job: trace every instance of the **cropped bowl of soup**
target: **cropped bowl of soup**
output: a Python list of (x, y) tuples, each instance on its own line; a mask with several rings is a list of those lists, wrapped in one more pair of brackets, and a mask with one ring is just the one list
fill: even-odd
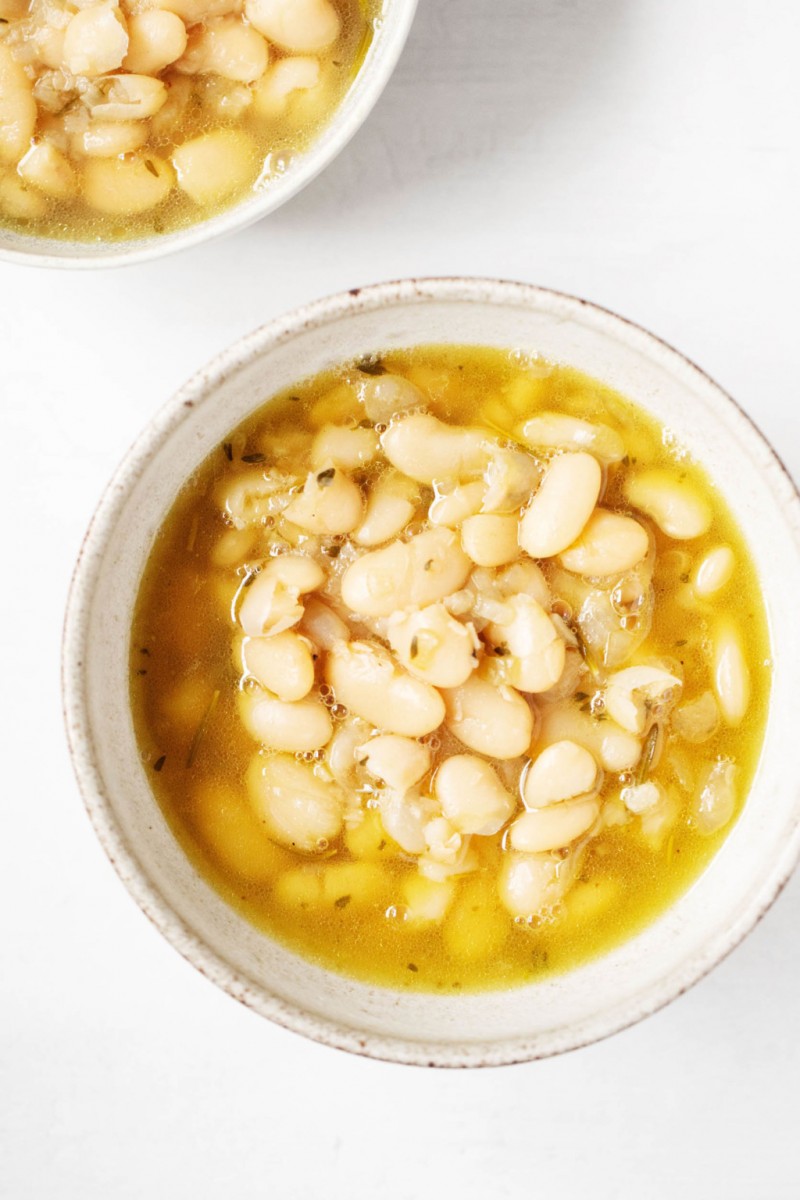
[(800, 778), (788, 748), (798, 641), (792, 598), (800, 582), (800, 507), (794, 485), (756, 428), (704, 374), (648, 333), (587, 303), (524, 285), (467, 279), (385, 284), (322, 301), (252, 334), (203, 371), (156, 417), (121, 467), (95, 515), (77, 569), (66, 621), (64, 671), (67, 722), (77, 775), (100, 840), (140, 906), (188, 959), (237, 998), (285, 1026), (339, 1047), (414, 1064), (479, 1065), (531, 1059), (588, 1043), (645, 1016), (693, 984), (741, 939), (777, 895), (800, 851)]
[(0, 0), (0, 258), (46, 266), (97, 266), (142, 261), (246, 226), (285, 202), (330, 162), (364, 121), (391, 74), (409, 30), (417, 0), (94, 0), (76, 5), (67, 0)]

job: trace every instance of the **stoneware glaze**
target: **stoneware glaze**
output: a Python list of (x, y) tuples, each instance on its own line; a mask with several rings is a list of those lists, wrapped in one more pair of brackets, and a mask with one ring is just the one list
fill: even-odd
[[(800, 499), (778, 457), (745, 415), (707, 376), (663, 342), (615, 315), (580, 300), (523, 284), (453, 279), (391, 283), (354, 291), (305, 307), (254, 332), (203, 369), (152, 420), (119, 469), (92, 520), (76, 570), (66, 620), (63, 671), (68, 732), (77, 776), (98, 836), (128, 889), (151, 920), (190, 962), (241, 1002), (282, 1025), (332, 1046), (403, 1063), (454, 1066), (494, 1065), (533, 1059), (584, 1045), (632, 1024), (678, 996), (721, 960), (757, 922), (786, 882), (800, 853), (800, 770), (795, 752), (796, 671), (800, 653), (796, 598), (800, 593)], [(586, 371), (649, 409), (705, 466), (745, 532), (764, 589), (775, 656), (772, 700), (761, 763), (743, 814), (704, 875), (660, 920), (622, 947), (570, 973), (514, 990), (461, 996), (399, 993), (340, 977), (296, 956), (245, 922), (198, 876), (175, 841), (152, 796), (138, 755), (128, 703), (128, 633), (137, 586), (153, 537), (185, 478), (226, 434), (269, 395), (339, 362), (396, 347), (435, 342), (470, 343), (525, 349)]]
[(385, 0), (385, 10), (380, 17), (372, 43), (356, 78), (341, 104), (308, 149), (295, 157), (287, 170), (263, 191), (210, 218), (173, 232), (129, 241), (95, 243), (28, 236), (0, 227), (0, 259), (33, 266), (85, 268), (117, 266), (142, 262), (243, 229), (279, 207), (303, 188), (335, 158), (365, 121), (391, 76), (407, 38), (418, 0)]

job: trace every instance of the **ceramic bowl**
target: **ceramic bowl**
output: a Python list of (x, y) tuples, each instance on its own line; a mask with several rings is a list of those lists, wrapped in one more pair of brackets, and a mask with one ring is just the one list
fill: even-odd
[(303, 188), (339, 154), (367, 118), (392, 74), (407, 38), (418, 0), (384, 0), (384, 7), (370, 48), (353, 84), (327, 124), (305, 152), (296, 156), (289, 168), (264, 191), (240, 202), (214, 216), (173, 232), (120, 242), (82, 242), (31, 236), (0, 228), (0, 259), (33, 266), (76, 268), (109, 267), (139, 263), (243, 229), (279, 207)]
[[(529, 285), (453, 278), (383, 284), (311, 304), (250, 334), (204, 369), (156, 415), (122, 464), (98, 507), (80, 555), (68, 607), (64, 648), (65, 715), (77, 777), (98, 836), (129, 891), (170, 942), (206, 976), (265, 1017), (322, 1042), (359, 1053), (406, 1063), (451, 1066), (495, 1065), (546, 1056), (594, 1041), (635, 1022), (678, 996), (724, 957), (756, 923), (785, 883), (800, 853), (800, 768), (795, 754), (796, 668), (800, 658), (796, 598), (800, 593), (800, 500), (791, 479), (762, 435), (724, 392), (688, 360), (641, 328), (586, 302)], [(703, 463), (741, 525), (763, 584), (775, 657), (772, 700), (760, 765), (742, 815), (702, 877), (658, 921), (616, 950), (569, 973), (512, 990), (457, 996), (395, 992), (336, 975), (300, 958), (244, 921), (199, 877), (174, 839), (154, 800), (138, 754), (128, 703), (128, 634), (137, 586), (154, 536), (185, 478), (231, 429), (272, 394), (339, 362), (398, 347), (447, 342), (522, 348), (577, 367), (642, 404)]]

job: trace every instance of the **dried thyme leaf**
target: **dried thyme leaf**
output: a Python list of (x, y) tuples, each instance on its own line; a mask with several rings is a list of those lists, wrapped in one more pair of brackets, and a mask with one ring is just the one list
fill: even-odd
[(191, 768), (194, 763), (198, 749), (219, 700), (220, 690), (216, 689), (213, 694), (204, 714), (197, 728), (188, 753), (186, 763), (186, 768)]
[(410, 961), (407, 965), (408, 970), (414, 973), (417, 973), (419, 969), (417, 965), (411, 962)]
[(636, 771), (636, 783), (640, 784), (645, 781), (649, 774), (653, 763), (660, 733), (660, 726), (656, 722), (651, 728), (647, 735)]
[(378, 356), (368, 356), (356, 363), (356, 368), (363, 373), (372, 376), (380, 376), (387, 373), (387, 369), (381, 360)]
[(504, 657), (510, 653), (508, 646), (504, 644), (499, 644), (494, 647), (494, 652), (496, 656)]
[(161, 771), (165, 763), (166, 759), (166, 755), (162, 754), (153, 764), (153, 770), (157, 772)]
[(224, 442), (222, 446), (223, 451), (228, 461), (231, 462), (233, 459), (233, 452), (232, 443), (228, 442)]
[(351, 899), (351, 894), (346, 894), (337, 898), (334, 903), (335, 907), (339, 909), (343, 909), (350, 903)]
[(256, 452), (245, 455), (243, 455), (241, 461), (249, 465), (264, 463), (266, 460), (266, 455), (263, 453)]
[(151, 159), (146, 159), (144, 162), (145, 167), (154, 177), (158, 178), (158, 171), (155, 165)]
[(328, 487), (332, 484), (336, 471), (336, 467), (330, 467), (318, 473), (316, 479), (318, 486), (322, 488)]
[(417, 635), (413, 635), (410, 645), (409, 656), (412, 660), (417, 657), (419, 650), (419, 644)]

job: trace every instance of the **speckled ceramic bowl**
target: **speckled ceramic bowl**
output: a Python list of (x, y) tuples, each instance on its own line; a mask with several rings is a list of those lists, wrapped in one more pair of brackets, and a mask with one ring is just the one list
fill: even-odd
[(307, 149), (296, 156), (284, 174), (270, 183), (268, 188), (211, 217), (172, 232), (120, 242), (89, 242), (44, 238), (22, 234), (0, 227), (0, 259), (32, 266), (84, 268), (107, 267), (139, 263), (243, 229), (281, 206), (310, 182), (339, 154), (367, 118), (392, 74), (407, 39), (418, 0), (384, 0), (384, 7), (370, 48), (353, 84), (329, 121)]
[[(796, 598), (800, 593), (800, 503), (796, 489), (774, 452), (740, 409), (701, 371), (653, 336), (615, 315), (574, 298), (519, 284), (459, 279), (383, 284), (315, 303), (255, 331), (206, 367), (157, 414), (122, 464), (96, 511), (80, 557), (69, 602), (64, 641), (64, 686), (67, 724), (75, 768), (95, 830), (122, 879), (146, 914), (189, 961), (233, 996), (270, 1019), (334, 1047), (406, 1063), (451, 1066), (493, 1065), (537, 1058), (583, 1045), (633, 1023), (675, 998), (719, 962), (751, 929), (785, 884), (800, 853), (800, 769), (794, 754), (797, 665), (800, 659)], [(390, 348), (435, 342), (470, 343), (531, 349), (596, 376), (652, 411), (703, 462), (741, 524), (762, 580), (776, 655), (771, 709), (761, 763), (743, 814), (709, 867), (691, 889), (657, 922), (616, 950), (572, 972), (518, 989), (474, 995), (409, 994), (373, 987), (328, 972), (298, 957), (244, 921), (199, 877), (175, 841), (153, 798), (136, 747), (128, 701), (128, 631), (137, 587), (155, 533), (185, 478), (237, 423), (271, 394), (342, 361)]]

